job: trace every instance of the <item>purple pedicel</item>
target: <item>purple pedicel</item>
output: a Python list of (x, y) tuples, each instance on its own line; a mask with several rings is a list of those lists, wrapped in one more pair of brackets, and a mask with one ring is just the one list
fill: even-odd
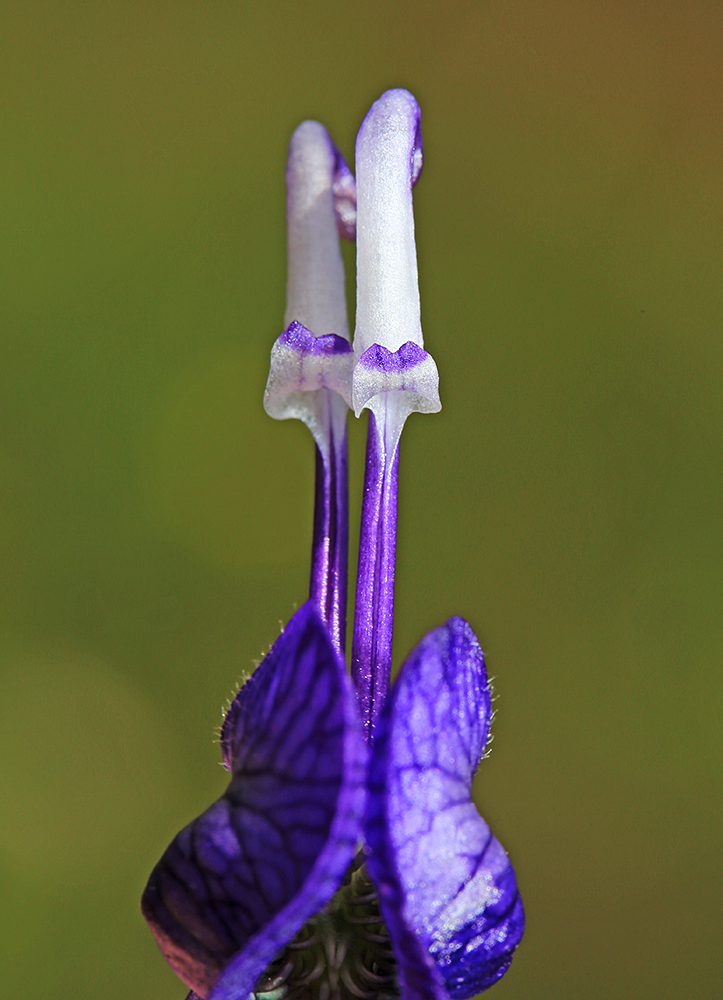
[(398, 470), (398, 436), (393, 444), (394, 454), (388, 454), (389, 442), (385, 440), (373, 412), (370, 411), (368, 431), (353, 641), (352, 646), (352, 676), (357, 692), (365, 738), (371, 742), (376, 721), (389, 689), (393, 628), (395, 552), (396, 544)]
[[(310, 588), (310, 597), (320, 609), (329, 630), (332, 641), (341, 657), (345, 659), (348, 573), (348, 452), (346, 428), (341, 442), (337, 440), (331, 423), (330, 460), (328, 469), (318, 446), (316, 452), (315, 499)], [(339, 235), (348, 240), (356, 240), (356, 185), (354, 177), (339, 149), (332, 143), (335, 155), (335, 169), (333, 186), (334, 206)]]
[(449, 998), (463, 1000), (493, 985), (506, 972), (524, 930), (524, 913), (511, 862), (471, 800), (472, 780), (487, 743), (491, 715), (490, 694), (482, 651), (469, 625), (458, 617), (427, 635), (405, 662), (378, 722), (370, 760), (365, 836), (370, 852), (368, 869), (379, 891), (380, 904), (397, 954), (402, 991), (409, 976), (420, 976), (420, 955), (431, 957)]
[(348, 564), (348, 454), (346, 430), (341, 440), (337, 440), (332, 430), (329, 448), (329, 461), (325, 462), (320, 449), (316, 446), (315, 500), (309, 596), (319, 610), (337, 652), (343, 660), (345, 655)]

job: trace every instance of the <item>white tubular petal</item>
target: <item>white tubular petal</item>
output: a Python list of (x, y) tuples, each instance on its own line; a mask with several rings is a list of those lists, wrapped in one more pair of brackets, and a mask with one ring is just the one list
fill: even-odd
[(419, 131), (419, 108), (413, 96), (404, 90), (389, 90), (373, 105), (363, 122), (356, 141), (357, 218), (357, 309), (354, 351), (358, 358), (375, 343), (393, 352), (409, 341), (423, 346), (412, 202), (412, 185), (421, 166), (421, 145)]
[(334, 333), (349, 340), (345, 295), (344, 269), (339, 244), (333, 189), (335, 178), (335, 149), (325, 129), (319, 122), (306, 121), (297, 128), (291, 139), (287, 169), (287, 212), (288, 256), (287, 303), (284, 324), (285, 328), (296, 319), (317, 336)]
[(354, 180), (323, 126), (315, 121), (306, 121), (297, 128), (291, 139), (287, 167), (287, 229), (288, 263), (286, 329), (273, 348), (264, 404), (267, 413), (276, 419), (299, 418), (308, 425), (325, 459), (329, 457), (331, 436), (342, 440), (351, 387), (352, 358), (347, 318), (344, 269), (339, 244), (339, 229), (353, 236)]

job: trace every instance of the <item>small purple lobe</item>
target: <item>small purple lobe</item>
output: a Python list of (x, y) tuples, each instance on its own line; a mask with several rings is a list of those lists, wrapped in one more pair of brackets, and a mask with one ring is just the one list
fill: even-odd
[(487, 742), (491, 712), (490, 695), (482, 651), (468, 623), (455, 617), (425, 637), (406, 662), (379, 719), (371, 753), (365, 833), (371, 853), (368, 862), (399, 963), (400, 984), (420, 967), (419, 947), (431, 957), (449, 998), (463, 1000), (490, 987), (506, 972), (524, 929), (524, 913), (510, 860), (471, 801), (471, 783)]
[(301, 354), (315, 355), (319, 356), (349, 354), (352, 350), (351, 344), (343, 337), (332, 333), (317, 337), (301, 323), (294, 320), (278, 339), (278, 343), (289, 347)]
[(358, 364), (366, 369), (385, 373), (400, 374), (416, 367), (429, 357), (428, 353), (412, 341), (408, 341), (399, 348), (396, 352), (392, 352), (382, 345), (374, 344), (365, 351), (359, 360)]
[(337, 146), (331, 142), (333, 152), (335, 160), (332, 190), (338, 232), (341, 237), (353, 241), (356, 237), (357, 202), (356, 199), (356, 184), (355, 179), (343, 156)]
[(423, 164), (423, 148), (421, 132), (421, 116), (418, 110), (414, 144), (412, 149), (411, 182), (413, 188), (415, 186), (420, 176)]
[(332, 897), (355, 853), (364, 802), (365, 751), (350, 681), (313, 604), (307, 603), (298, 611), (250, 680), (241, 688), (228, 713), (221, 734), (222, 752), (233, 777), (224, 796), (177, 835), (152, 873), (143, 896), (142, 910), (171, 968), (204, 1000), (247, 996), (276, 953)]

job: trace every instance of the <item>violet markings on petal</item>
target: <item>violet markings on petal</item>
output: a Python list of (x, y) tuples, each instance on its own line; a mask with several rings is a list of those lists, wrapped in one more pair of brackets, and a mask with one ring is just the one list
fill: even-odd
[(430, 355), (423, 350), (411, 190), (422, 167), (420, 115), (416, 100), (405, 90), (390, 90), (373, 105), (362, 124), (356, 144), (357, 200), (357, 307), (351, 401), (357, 417), (364, 407), (370, 409), (352, 656), (352, 675), (358, 692), (365, 735), (370, 741), (376, 719), (387, 694), (391, 664), (399, 438), (406, 418), (412, 411), (437, 412), (440, 408), (437, 367)]
[(310, 595), (320, 612), (338, 652), (344, 655), (346, 620), (348, 537), (348, 488), (346, 420), (353, 357), (349, 341), (343, 264), (339, 244), (339, 234), (353, 239), (355, 226), (355, 186), (353, 176), (322, 125), (309, 120), (298, 127), (291, 139), (287, 169), (288, 274), (285, 331), (274, 345), (264, 403), (267, 412), (276, 419), (299, 418), (307, 424), (317, 445), (315, 506)]
[(524, 932), (524, 912), (511, 862), (471, 800), (472, 780), (487, 743), (492, 705), (482, 650), (469, 625), (458, 617), (428, 634), (406, 661), (381, 715), (371, 753), (365, 834), (370, 853), (368, 863), (399, 963), (399, 977), (403, 995), (408, 982), (426, 981), (425, 996), (434, 996), (440, 979), (450, 1000), (464, 1000), (490, 987), (504, 975)]
[(352, 684), (311, 601), (298, 611), (249, 681), (239, 691), (226, 716), (220, 736), (224, 760), (232, 776), (224, 796), (178, 834), (152, 872), (142, 900), (143, 913), (167, 962), (199, 997), (230, 1000), (246, 997), (276, 954), (335, 893), (357, 849), (365, 797), (366, 749), (362, 740)]

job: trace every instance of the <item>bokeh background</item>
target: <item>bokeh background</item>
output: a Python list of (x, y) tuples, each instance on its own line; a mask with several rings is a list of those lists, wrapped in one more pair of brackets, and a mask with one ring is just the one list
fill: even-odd
[[(415, 197), (425, 338), (442, 374), (442, 414), (411, 418), (403, 436), (395, 661), (453, 612), (469, 618), (482, 640), (498, 694), (494, 749), (477, 778), (478, 801), (516, 864), (528, 914), (527, 935), (495, 998), (710, 998), (721, 995), (722, 702), (721, 623), (723, 113), (723, 7), (699, 0), (637, 4), (621, 0), (334, 2), (4, 0), (0, 14), (0, 802), (0, 939), (3, 995), (19, 1000), (182, 1000), (186, 990), (166, 967), (139, 915), (138, 900), (148, 873), (173, 834), (218, 796), (225, 783), (215, 736), (225, 701), (306, 595), (313, 473), (312, 441), (303, 427), (268, 420), (261, 405), (270, 347), (281, 328), (285, 281), (284, 166), (288, 136), (304, 117), (323, 120), (351, 162), (356, 130), (369, 104), (388, 86), (408, 86), (422, 105), (426, 163)], [(364, 439), (364, 420), (351, 427), (353, 525), (358, 518)]]

